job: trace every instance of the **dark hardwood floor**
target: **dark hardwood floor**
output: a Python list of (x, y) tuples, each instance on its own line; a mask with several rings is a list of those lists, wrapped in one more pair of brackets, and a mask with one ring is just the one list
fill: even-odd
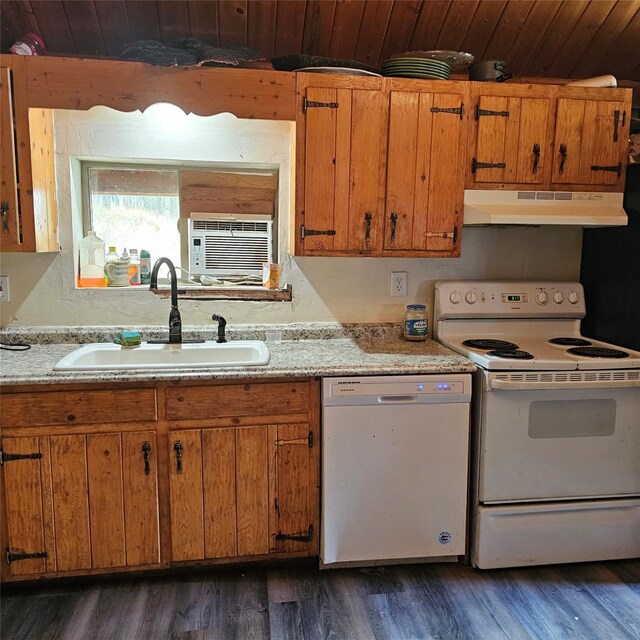
[(334, 640), (475, 639), (482, 640), (559, 639), (610, 640), (640, 640), (640, 560), (507, 570), (479, 571), (456, 564), (428, 564), (379, 568), (320, 571), (310, 564), (262, 568), (218, 569), (190, 574), (28, 586), (8, 585), (2, 591), (0, 627), (2, 640), (54, 639), (77, 640), (211, 639)]

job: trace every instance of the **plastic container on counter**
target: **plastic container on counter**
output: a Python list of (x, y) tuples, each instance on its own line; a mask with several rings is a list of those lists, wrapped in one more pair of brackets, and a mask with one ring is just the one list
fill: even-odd
[(404, 338), (409, 341), (422, 341), (426, 340), (428, 333), (428, 323), (426, 315), (426, 305), (414, 304), (416, 305), (408, 305), (405, 312), (403, 332)]
[(79, 268), (78, 287), (106, 287), (104, 268), (105, 266), (105, 242), (97, 236), (94, 231), (88, 231), (87, 236), (78, 242), (79, 254)]

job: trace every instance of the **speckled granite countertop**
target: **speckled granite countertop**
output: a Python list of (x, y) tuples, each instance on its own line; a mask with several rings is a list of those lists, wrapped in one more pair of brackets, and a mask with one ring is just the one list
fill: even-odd
[[(24, 329), (3, 329), (0, 338), (3, 342), (23, 341), (32, 344), (32, 348), (25, 351), (1, 351), (0, 385), (84, 383), (172, 380), (203, 380), (241, 378), (419, 374), (434, 373), (461, 373), (475, 371), (475, 364), (432, 340), (421, 342), (407, 342), (399, 337), (397, 325), (346, 325), (325, 324), (278, 327), (264, 325), (250, 330), (230, 327), (228, 339), (265, 339), (265, 331), (282, 331), (283, 341), (267, 341), (272, 356), (267, 366), (205, 369), (178, 369), (162, 371), (54, 371), (53, 367), (64, 356), (76, 349), (80, 343), (109, 341), (108, 334), (118, 331), (120, 327), (75, 329), (54, 328)], [(162, 329), (137, 327), (146, 339), (163, 335)], [(184, 338), (198, 336), (198, 330), (187, 331)], [(211, 330), (204, 337), (211, 339)]]

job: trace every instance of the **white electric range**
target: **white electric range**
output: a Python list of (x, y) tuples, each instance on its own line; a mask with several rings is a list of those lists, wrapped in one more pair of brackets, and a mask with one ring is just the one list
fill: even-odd
[(640, 557), (640, 353), (581, 336), (580, 320), (586, 313), (583, 288), (575, 282), (470, 281), (442, 281), (435, 284), (434, 331), (437, 340), (474, 361), (479, 367), (474, 379), (474, 410), (470, 562), (481, 568), (488, 568)]

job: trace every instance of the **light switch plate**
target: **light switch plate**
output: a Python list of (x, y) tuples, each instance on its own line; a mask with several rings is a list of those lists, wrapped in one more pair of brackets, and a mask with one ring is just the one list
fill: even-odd
[(9, 277), (7, 276), (0, 276), (0, 302), (10, 302)]

